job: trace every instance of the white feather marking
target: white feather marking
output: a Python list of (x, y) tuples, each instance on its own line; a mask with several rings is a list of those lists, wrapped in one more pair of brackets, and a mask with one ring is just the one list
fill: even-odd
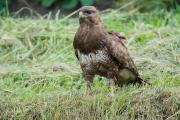
[(88, 32), (89, 30), (89, 24), (88, 26)]
[(81, 34), (81, 36), (85, 28), (85, 26), (84, 26), (82, 31)]
[(112, 44), (115, 45), (115, 43), (116, 42), (112, 41)]
[[(109, 54), (104, 50), (97, 50), (96, 53), (92, 53), (86, 54), (80, 53), (79, 49), (78, 52), (78, 53), (80, 64), (82, 67), (85, 67), (85, 69), (91, 69), (95, 67), (98, 67), (99, 64), (98, 63), (102, 64), (105, 61), (109, 60), (110, 58)], [(101, 69), (101, 68), (102, 67), (98, 68)]]

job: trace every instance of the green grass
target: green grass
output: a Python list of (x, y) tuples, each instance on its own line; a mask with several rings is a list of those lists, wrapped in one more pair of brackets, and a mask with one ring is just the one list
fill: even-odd
[[(130, 85), (121, 87), (116, 87), (115, 96), (112, 100), (110, 99), (109, 84), (108, 80), (104, 77), (96, 76), (92, 85), (92, 89), (89, 91), (89, 95), (86, 100), (82, 100), (85, 87), (80, 67), (78, 61), (75, 56), (72, 44), (74, 36), (78, 27), (78, 19), (66, 19), (63, 21), (57, 18), (53, 20), (46, 16), (39, 19), (21, 18), (1, 17), (0, 22), (0, 94), (0, 119), (87, 119), (138, 119), (180, 119), (180, 32), (180, 15), (173, 10), (167, 12), (166, 10), (152, 11), (149, 13), (129, 12), (127, 13), (114, 10), (109, 13), (101, 14), (102, 20), (107, 29), (114, 29), (118, 32), (124, 32), (128, 39), (129, 43), (127, 46), (131, 55), (143, 78), (152, 83), (152, 86), (146, 86), (138, 87), (138, 85)], [(144, 22), (144, 26), (141, 30), (139, 26)]]

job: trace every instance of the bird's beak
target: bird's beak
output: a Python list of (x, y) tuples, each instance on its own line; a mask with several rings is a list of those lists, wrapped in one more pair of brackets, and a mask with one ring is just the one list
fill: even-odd
[(89, 16), (86, 16), (82, 13), (84, 12), (79, 12), (79, 19), (84, 18)]

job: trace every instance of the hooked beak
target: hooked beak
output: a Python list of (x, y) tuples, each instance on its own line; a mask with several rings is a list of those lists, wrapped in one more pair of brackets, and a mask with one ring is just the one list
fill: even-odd
[(85, 16), (82, 12), (79, 12), (79, 19), (84, 18), (89, 16)]

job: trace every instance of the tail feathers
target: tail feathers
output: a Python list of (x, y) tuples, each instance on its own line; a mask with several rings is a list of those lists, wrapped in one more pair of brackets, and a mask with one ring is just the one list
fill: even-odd
[(139, 76), (137, 76), (137, 80), (142, 83), (146, 85), (149, 84), (147, 85), (152, 85), (152, 84), (143, 79)]

